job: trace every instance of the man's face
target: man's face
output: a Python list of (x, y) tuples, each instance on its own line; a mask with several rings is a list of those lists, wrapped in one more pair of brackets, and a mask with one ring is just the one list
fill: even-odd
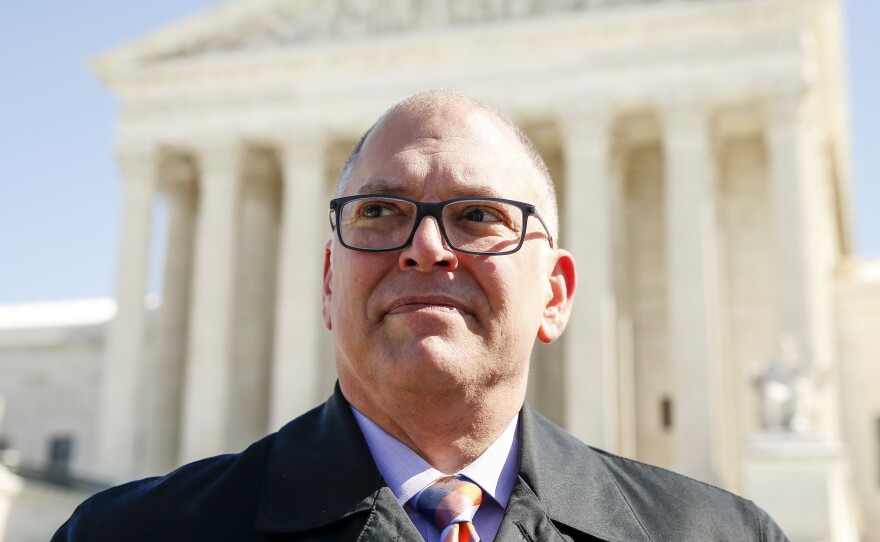
[[(328, 245), (328, 261), (325, 268), (324, 325), (333, 330), (340, 383), (349, 398), (355, 393), (378, 400), (385, 394), (453, 392), (475, 394), (500, 385), (524, 392), (530, 353), (552, 294), (548, 279), (553, 267), (553, 253), (538, 220), (529, 220), (527, 240), (519, 252), (502, 256), (480, 256), (457, 253), (447, 246), (433, 217), (420, 223), (410, 247), (387, 253), (359, 252), (343, 248), (335, 237)], [(533, 171), (517, 140), (499, 120), (463, 106), (450, 106), (433, 115), (402, 111), (383, 121), (368, 137), (341, 195), (387, 194), (431, 203), (466, 196), (492, 196), (534, 203), (541, 212), (544, 201), (534, 179)]]

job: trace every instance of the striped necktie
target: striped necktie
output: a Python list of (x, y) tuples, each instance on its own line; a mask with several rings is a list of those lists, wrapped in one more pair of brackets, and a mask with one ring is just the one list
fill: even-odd
[(474, 483), (452, 476), (447, 476), (438, 479), (417, 494), (412, 501), (419, 512), (434, 523), (441, 531), (440, 542), (479, 542), (480, 539), (472, 522), (474, 516), (482, 500), (482, 490)]

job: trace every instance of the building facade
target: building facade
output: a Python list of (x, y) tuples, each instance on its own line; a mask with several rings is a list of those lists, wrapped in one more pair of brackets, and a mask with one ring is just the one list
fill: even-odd
[[(559, 194), (562, 244), (579, 263), (580, 286), (570, 326), (560, 342), (535, 349), (528, 401), (588, 444), (675, 470), (756, 499), (798, 540), (880, 541), (880, 405), (867, 380), (878, 382), (878, 360), (870, 341), (880, 330), (880, 280), (852, 259), (846, 100), (839, 0), (714, 0), (706, 2), (617, 0), (336, 0), (236, 0), (112, 51), (95, 61), (94, 70), (121, 101), (117, 153), (125, 190), (116, 315), (108, 329), (101, 386), (95, 390), (97, 439), (89, 468), (116, 481), (166, 471), (183, 462), (240, 448), (324, 400), (335, 380), (331, 342), (319, 319), (324, 244), (330, 236), (327, 204), (344, 158), (359, 137), (390, 104), (413, 92), (437, 87), (462, 91), (484, 100), (524, 128), (547, 160)], [(144, 309), (155, 205), (167, 208), (162, 303), (153, 315)]]

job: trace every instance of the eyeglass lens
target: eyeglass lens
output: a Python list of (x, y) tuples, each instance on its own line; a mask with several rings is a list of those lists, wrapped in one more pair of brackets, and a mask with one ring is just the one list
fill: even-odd
[[(453, 248), (475, 252), (501, 252), (513, 249), (519, 244), (523, 230), (524, 214), (522, 208), (506, 203), (488, 200), (475, 199), (452, 202), (443, 208), (442, 220), (449, 243)], [(340, 210), (340, 222), (338, 226), (342, 241), (353, 248), (380, 250), (400, 248), (406, 243), (416, 225), (417, 209), (413, 203), (403, 200), (379, 197), (352, 200), (345, 203)]]

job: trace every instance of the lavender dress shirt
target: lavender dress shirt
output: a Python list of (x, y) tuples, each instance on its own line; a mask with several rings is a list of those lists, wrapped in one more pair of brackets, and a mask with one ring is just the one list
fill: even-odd
[(473, 522), (482, 542), (492, 542), (500, 526), (518, 471), (518, 415), (513, 419), (502, 433), (482, 455), (457, 473), (443, 473), (433, 468), (414, 451), (378, 426), (352, 406), (352, 411), (363, 434), (381, 475), (426, 542), (439, 542), (440, 532), (433, 523), (419, 513), (409, 502), (417, 493), (440, 477), (452, 474), (461, 474), (480, 486), (483, 491), (483, 501), (476, 514)]

